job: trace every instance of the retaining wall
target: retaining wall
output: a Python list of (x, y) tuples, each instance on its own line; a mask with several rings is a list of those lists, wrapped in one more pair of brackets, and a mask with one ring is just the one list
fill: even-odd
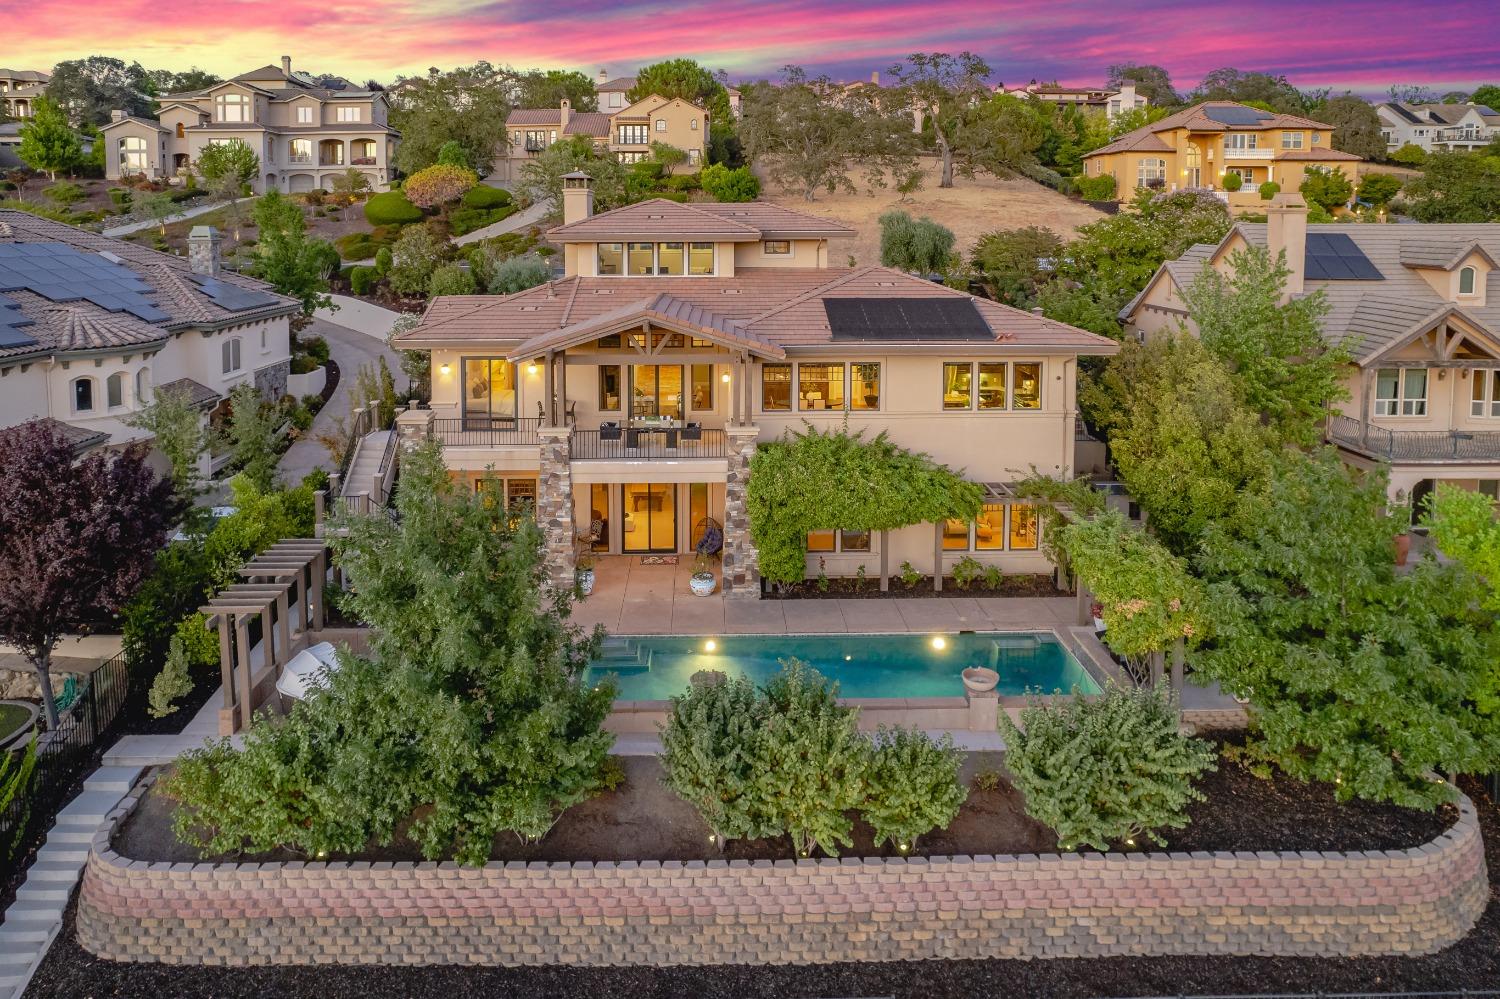
[(428, 863), (151, 864), (120, 857), (109, 848), (113, 828), (143, 792), (137, 787), (95, 837), (80, 896), (77, 925), (82, 946), (107, 959), (214, 965), (305, 964), (664, 965), (790, 963), (948, 958), (1025, 958), (1180, 955), (1347, 956), (1431, 953), (1465, 936), (1487, 904), (1488, 880), (1475, 810), (1465, 797), (1457, 825), (1433, 842), (1407, 851), (1347, 853), (1083, 854), (757, 862), (495, 863), (479, 869)]

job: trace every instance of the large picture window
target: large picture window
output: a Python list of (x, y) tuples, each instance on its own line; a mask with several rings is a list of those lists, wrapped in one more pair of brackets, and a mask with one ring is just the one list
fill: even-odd
[(1007, 396), (1006, 383), (1008, 364), (1004, 362), (979, 362), (978, 367), (978, 408), (982, 410), (1005, 409), (1007, 404)]
[(715, 274), (715, 250), (713, 242), (694, 242), (690, 244), (689, 257), (689, 275), (707, 276)]
[(665, 242), (657, 245), (657, 274), (669, 276), (683, 276), (686, 272), (686, 244), (682, 242)]
[(221, 122), (248, 122), (252, 120), (250, 111), (251, 99), (248, 95), (231, 93), (218, 95), (215, 100), (216, 108), (216, 119)]
[(604, 276), (617, 276), (623, 274), (624, 254), (624, 243), (600, 243), (596, 245), (597, 274)]
[(1403, 369), (1389, 368), (1377, 370), (1375, 409), (1375, 416), (1425, 416), (1427, 412), (1427, 370), (1423, 368), (1409, 368)]
[(768, 412), (782, 412), (791, 410), (792, 365), (788, 364), (766, 364), (761, 366), (762, 392), (762, 410)]
[(799, 410), (806, 411), (844, 410), (844, 365), (840, 363), (798, 364), (799, 390)]
[(1033, 551), (1039, 549), (1039, 518), (1035, 507), (1028, 504), (985, 503), (982, 508), (979, 518), (971, 523), (950, 518), (944, 522), (942, 547), (946, 551)]
[(714, 387), (713, 366), (705, 364), (695, 364), (690, 366), (691, 382), (691, 408), (695, 410), (704, 411), (712, 410), (714, 406)]
[(599, 393), (598, 406), (601, 411), (612, 412), (619, 411), (621, 407), (621, 365), (600, 365), (598, 369), (599, 379)]
[(943, 390), (942, 409), (951, 411), (978, 410), (983, 411), (1032, 410), (1041, 408), (1041, 378), (1042, 366), (1040, 362), (945, 362), (943, 366)]
[(943, 394), (942, 405), (944, 410), (969, 410), (972, 406), (972, 365), (968, 362), (945, 362), (943, 366)]
[(648, 126), (641, 124), (634, 125), (620, 125), (617, 130), (618, 142), (623, 145), (644, 145), (650, 142)]
[(1041, 363), (1029, 362), (1031, 363), (1015, 363), (1014, 368), (1014, 376), (1012, 409), (1020, 410), (1032, 410), (1041, 408)]
[(1138, 164), (1138, 187), (1148, 187), (1164, 185), (1166, 178), (1166, 161), (1161, 158), (1142, 158)]
[(518, 401), (515, 364), (506, 360), (495, 358), (466, 358), (463, 362), (464, 400), (463, 416), (465, 429), (487, 429), (499, 424), (508, 425), (516, 421)]
[(880, 405), (880, 364), (876, 362), (855, 362), (850, 364), (850, 383), (849, 408), (853, 410), (878, 410)]
[(654, 274), (654, 244), (647, 242), (633, 242), (628, 244), (628, 273), (632, 276), (648, 276)]
[(144, 172), (148, 166), (147, 144), (143, 138), (127, 136), (119, 140), (119, 146), (120, 168), (122, 173), (137, 173)]

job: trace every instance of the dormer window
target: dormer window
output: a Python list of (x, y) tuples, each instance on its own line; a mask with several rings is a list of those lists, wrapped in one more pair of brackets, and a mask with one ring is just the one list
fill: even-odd
[(313, 124), (313, 107), (306, 105), (299, 105), (296, 110), (297, 114), (297, 124)]
[(216, 113), (216, 120), (223, 122), (248, 122), (252, 121), (251, 110), (251, 100), (249, 96), (242, 94), (230, 93), (218, 95), (215, 99)]
[(659, 243), (643, 242), (618, 243), (596, 243), (596, 275), (601, 276), (713, 276), (716, 272), (715, 244), (711, 242), (668, 241)]
[(1471, 296), (1475, 294), (1476, 282), (1476, 269), (1471, 266), (1465, 266), (1460, 270), (1458, 292), (1460, 296)]

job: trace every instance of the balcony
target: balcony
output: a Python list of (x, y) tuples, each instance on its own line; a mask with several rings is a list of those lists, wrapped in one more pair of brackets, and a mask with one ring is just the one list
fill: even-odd
[(355, 156), (350, 161), (351, 165), (356, 166), (372, 166), (376, 165), (376, 157), (372, 156)]
[(1268, 147), (1264, 148), (1233, 148), (1225, 146), (1224, 151), (1224, 157), (1226, 161), (1233, 160), (1252, 160), (1267, 161), (1274, 159), (1274, 150)]
[(433, 434), (444, 446), (471, 447), (537, 446), (539, 442), (538, 429), (541, 422), (540, 418), (498, 419), (486, 421), (465, 420), (458, 418), (433, 419)]
[(725, 435), (722, 429), (694, 428), (638, 428), (623, 427), (615, 429), (583, 430), (575, 431), (572, 440), (572, 460), (634, 460), (722, 458), (727, 456)]
[(1341, 415), (1333, 415), (1328, 420), (1327, 435), (1330, 441), (1350, 451), (1386, 461), (1406, 463), (1446, 463), (1500, 461), (1500, 431), (1394, 431), (1378, 426), (1362, 424), (1357, 420)]
[(310, 165), (313, 161), (313, 156), (309, 153), (294, 153), (288, 155), (287, 160), (288, 164), (305, 164)]
[(527, 140), (524, 145), (524, 150), (529, 153), (538, 153), (544, 151), (546, 147), (545, 143), (539, 140)]

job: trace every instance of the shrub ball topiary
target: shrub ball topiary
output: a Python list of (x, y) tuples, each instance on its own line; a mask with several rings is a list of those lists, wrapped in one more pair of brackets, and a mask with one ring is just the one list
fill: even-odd
[(1227, 192), (1237, 192), (1243, 187), (1243, 178), (1238, 173), (1227, 173), (1224, 177), (1222, 183), (1223, 189)]
[(364, 210), (367, 221), (376, 226), (387, 225), (404, 225), (421, 221), (424, 216), (421, 210), (409, 201), (403, 193), (398, 191), (391, 191), (374, 195), (365, 203)]
[(505, 207), (513, 203), (513, 199), (509, 192), (504, 190), (481, 184), (470, 189), (462, 196), (461, 203), (464, 208), (477, 209), (491, 209)]
[(1259, 195), (1262, 200), (1272, 200), (1280, 190), (1280, 185), (1274, 182), (1269, 181), (1262, 183), (1259, 187)]

